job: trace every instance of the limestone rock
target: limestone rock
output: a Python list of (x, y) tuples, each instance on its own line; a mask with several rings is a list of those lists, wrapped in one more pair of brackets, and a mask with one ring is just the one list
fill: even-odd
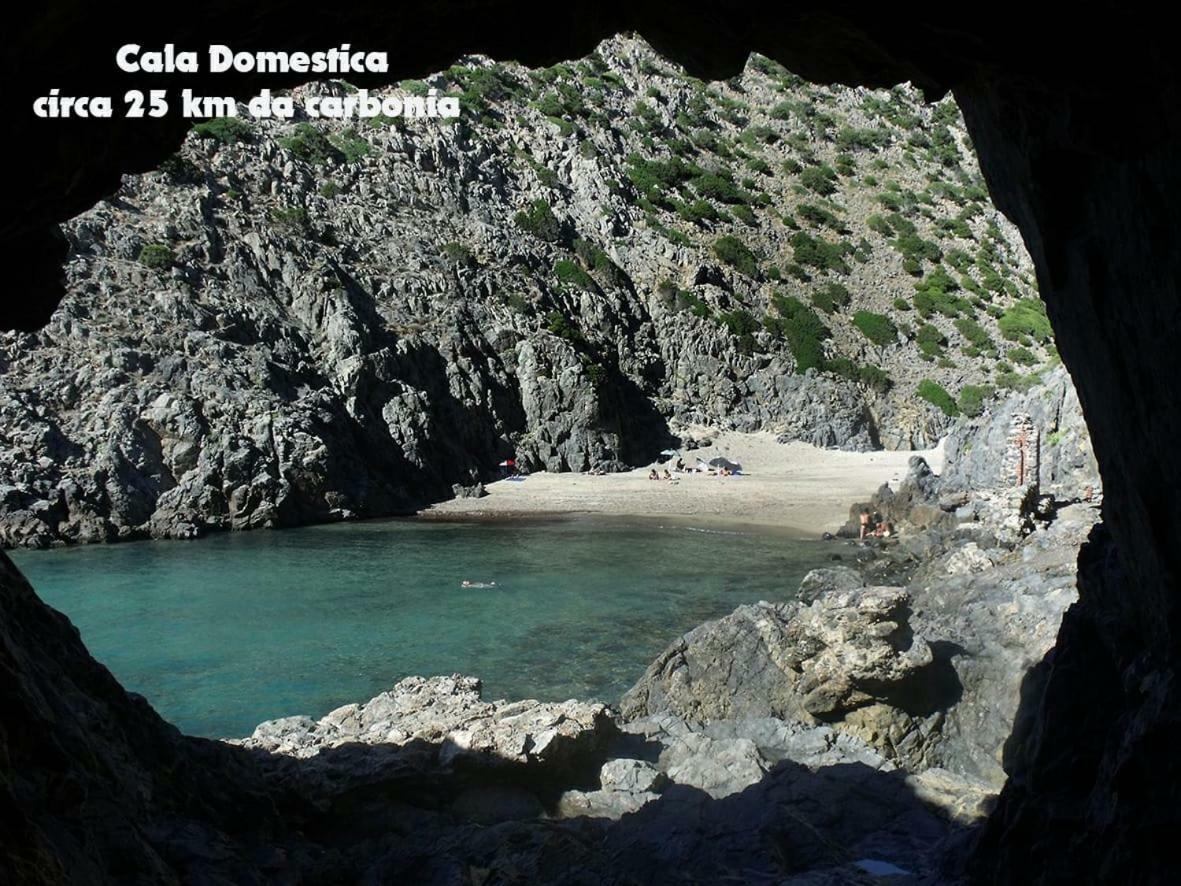
[[(742, 606), (722, 619), (702, 625), (673, 644), (651, 666), (620, 703), (624, 717), (631, 719), (667, 712), (693, 723), (769, 717), (808, 724), (824, 721), (871, 737), (888, 753), (918, 725), (905, 708), (913, 706), (933, 657), (928, 643), (909, 628), (909, 595), (904, 589), (877, 587), (831, 591), (807, 605), (794, 604)], [(861, 709), (874, 711), (879, 721), (898, 721), (896, 730), (874, 730), (853, 716)]]
[[(304, 760), (320, 758), (323, 772), (331, 770), (333, 779), (342, 779), (341, 758), (324, 752), (357, 745), (376, 747), (422, 769), (490, 769), (526, 766), (557, 772), (574, 770), (595, 756), (616, 731), (609, 711), (604, 705), (571, 700), (562, 703), (483, 701), (479, 679), (457, 675), (446, 677), (410, 677), (365, 703), (342, 706), (316, 721), (303, 716), (261, 723), (248, 738), (232, 742), (243, 747)], [(364, 779), (366, 772), (344, 772), (345, 777)], [(305, 776), (315, 768), (304, 767)], [(387, 760), (380, 765), (391, 768)]]

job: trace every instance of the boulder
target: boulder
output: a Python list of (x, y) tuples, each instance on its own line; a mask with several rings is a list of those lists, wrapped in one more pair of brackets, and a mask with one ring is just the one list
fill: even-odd
[[(929, 714), (930, 702), (924, 698), (925, 676), (934, 659), (927, 641), (910, 630), (909, 596), (905, 589), (884, 587), (854, 588), (827, 593), (809, 603), (761, 604), (739, 607), (730, 616), (697, 627), (669, 647), (620, 702), (623, 715), (628, 720), (666, 712), (693, 724), (728, 719), (774, 718), (811, 725), (826, 722), (867, 735), (889, 754), (903, 737), (916, 729), (916, 713)], [(865, 708), (875, 712), (875, 724), (897, 721), (893, 729), (867, 728), (864, 713), (859, 720), (852, 715)], [(841, 574), (837, 579), (849, 585), (851, 577)]]

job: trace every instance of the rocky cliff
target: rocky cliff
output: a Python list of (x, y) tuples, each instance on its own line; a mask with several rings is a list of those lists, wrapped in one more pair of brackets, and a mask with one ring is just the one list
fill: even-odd
[[(637, 38), (616, 38), (581, 61), (535, 70), (473, 58), (428, 79), (401, 83), (402, 96), (434, 88), (461, 97), (460, 120), (278, 121), (239, 119), (201, 124), (159, 172), (125, 177), (119, 194), (68, 224), (67, 298), (44, 330), (0, 338), (0, 541), (12, 545), (198, 535), (203, 532), (405, 512), (486, 477), (512, 452), (533, 468), (576, 470), (644, 463), (688, 424), (771, 430), (820, 445), (860, 448), (929, 444), (961, 411), (974, 414), (999, 391), (1028, 386), (1031, 370), (1055, 356), (1026, 255), (1012, 227), (990, 206), (954, 103), (925, 106), (913, 90), (873, 91), (811, 86), (757, 55), (739, 78), (707, 86), (659, 57)], [(339, 81), (302, 87), (296, 96), (349, 94), (354, 87)]]

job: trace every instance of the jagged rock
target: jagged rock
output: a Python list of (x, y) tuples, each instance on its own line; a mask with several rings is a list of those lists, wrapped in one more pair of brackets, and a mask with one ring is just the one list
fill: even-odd
[(975, 542), (969, 542), (949, 555), (944, 562), (944, 568), (949, 575), (956, 575), (983, 572), (991, 568), (994, 564), (994, 558), (986, 552), (981, 550)]
[[(520, 767), (535, 768), (553, 775), (575, 771), (595, 758), (615, 733), (614, 721), (605, 705), (573, 701), (559, 703), (482, 701), (478, 679), (456, 675), (448, 677), (410, 677), (364, 704), (348, 704), (315, 721), (305, 715), (261, 723), (248, 738), (231, 742), (246, 748), (313, 762), (298, 769), (301, 781), (315, 780), (334, 790), (353, 789), (370, 778), (388, 779), (392, 772), (403, 778), (406, 770), (429, 773)], [(358, 745), (368, 746), (379, 753), (353, 756), (325, 753)]]
[(912, 533), (933, 528), (946, 528), (954, 525), (954, 518), (944, 510), (940, 501), (940, 480), (932, 471), (926, 460), (919, 456), (912, 456), (908, 463), (908, 472), (897, 490), (884, 483), (868, 502), (851, 505), (849, 519), (837, 534), (847, 538), (858, 538), (860, 534), (860, 516), (864, 508), (871, 514), (872, 524), (889, 523), (897, 531)]
[(661, 771), (650, 764), (640, 760), (626, 759), (613, 759), (604, 764), (600, 771), (600, 784), (604, 791), (620, 791), (630, 793), (656, 793), (662, 788), (667, 780)]
[[(811, 724), (825, 720), (869, 737), (889, 753), (917, 726), (902, 706), (913, 706), (912, 689), (933, 661), (927, 641), (911, 632), (909, 624), (909, 596), (904, 589), (878, 587), (841, 589), (819, 597), (809, 604), (761, 604), (740, 607), (728, 616), (695, 629), (676, 642), (655, 661), (620, 703), (625, 718), (636, 718), (666, 711), (691, 722), (771, 717)], [(873, 721), (866, 720), (868, 713), (852, 717), (860, 708), (873, 711)], [(876, 728), (893, 719), (898, 728)]]
[(808, 572), (801, 581), (797, 599), (803, 603), (811, 603), (829, 594), (854, 590), (865, 586), (865, 581), (861, 573), (851, 567), (839, 566), (814, 569)]

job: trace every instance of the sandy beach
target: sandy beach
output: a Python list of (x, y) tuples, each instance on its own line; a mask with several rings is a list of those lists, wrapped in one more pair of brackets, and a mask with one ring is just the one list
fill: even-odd
[(778, 444), (772, 434), (719, 433), (712, 436), (712, 445), (682, 454), (686, 465), (721, 455), (742, 465), (742, 475), (673, 474), (673, 480), (649, 480), (649, 467), (602, 476), (567, 473), (534, 473), (520, 481), (504, 480), (487, 484), (487, 497), (449, 500), (419, 512), (425, 518), (448, 519), (514, 517), (575, 514), (706, 519), (769, 526), (810, 535), (836, 530), (846, 521), (852, 503), (866, 500), (883, 482), (896, 487), (905, 475), (911, 454), (925, 457), (937, 473), (942, 470), (942, 450), (854, 452), (821, 449), (802, 443)]

